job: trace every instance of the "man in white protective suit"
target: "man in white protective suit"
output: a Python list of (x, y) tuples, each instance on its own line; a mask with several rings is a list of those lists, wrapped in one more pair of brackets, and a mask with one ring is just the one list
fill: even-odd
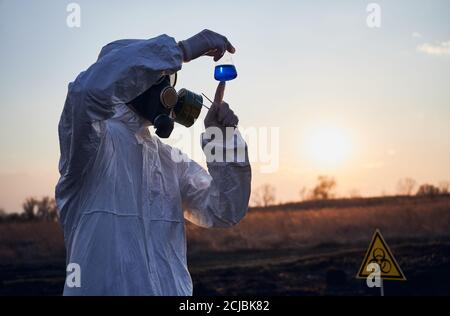
[[(234, 53), (235, 49), (225, 37), (207, 29), (194, 36), (178, 43), (171, 37), (164, 35), (145, 40), (121, 40), (105, 45), (96, 62), (69, 84), (67, 97), (59, 123), (60, 159), (59, 166), (60, 178), (56, 187), (56, 199), (65, 238), (67, 264), (79, 266), (79, 283), (65, 283), (64, 295), (192, 295), (192, 281), (187, 267), (184, 219), (203, 227), (229, 227), (239, 222), (246, 215), (251, 188), (251, 169), (248, 161), (247, 148), (237, 128), (238, 118), (223, 100), (225, 84), (219, 83), (214, 102), (205, 119), (205, 128), (223, 131), (231, 129), (232, 142), (227, 136), (206, 137), (204, 132), (201, 142), (207, 159), (208, 171), (188, 158), (176, 161), (173, 148), (162, 143), (157, 136), (151, 135), (148, 127), (153, 124), (159, 137), (168, 137), (175, 122), (185, 115), (187, 121), (196, 108), (195, 95), (185, 91), (183, 103), (168, 82), (169, 77), (181, 69), (183, 63), (205, 55), (219, 60), (226, 51)], [(208, 159), (206, 148), (218, 158), (217, 152), (224, 152), (224, 159)], [(231, 153), (245, 152), (242, 160)]]

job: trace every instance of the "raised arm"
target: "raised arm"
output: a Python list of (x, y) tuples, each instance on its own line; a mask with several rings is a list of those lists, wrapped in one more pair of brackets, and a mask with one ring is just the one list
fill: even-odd
[[(244, 161), (212, 162), (208, 163), (208, 172), (194, 161), (190, 161), (184, 164), (184, 168), (181, 179), (181, 190), (183, 202), (186, 211), (185, 218), (195, 224), (204, 227), (228, 227), (236, 224), (244, 217), (247, 212), (251, 189), (251, 168), (248, 160), (246, 144), (237, 130), (234, 135), (235, 141), (235, 145), (228, 147), (222, 147), (223, 151), (234, 152), (237, 150), (245, 150), (245, 157)], [(217, 149), (223, 145), (217, 144), (212, 144)]]
[(209, 111), (205, 121), (206, 130), (202, 138), (202, 145), (206, 155), (209, 173), (196, 163), (192, 161), (184, 162), (180, 179), (182, 198), (186, 210), (185, 218), (195, 224), (205, 227), (227, 227), (238, 223), (247, 213), (251, 189), (251, 167), (248, 159), (247, 146), (236, 127), (238, 121), (237, 117), (225, 102), (222, 102), (225, 84), (221, 82), (216, 92), (215, 100)]
[(60, 172), (67, 175), (82, 173), (93, 157), (99, 146), (104, 128), (102, 122), (114, 115), (114, 106), (127, 103), (148, 89), (163, 75), (173, 73), (181, 69), (183, 57), (182, 51), (174, 39), (166, 35), (162, 35), (155, 38), (144, 40), (129, 40), (113, 42), (104, 48), (98, 60), (87, 70), (79, 75), (75, 81), (69, 85), (69, 90), (59, 126), (61, 149), (61, 157)]

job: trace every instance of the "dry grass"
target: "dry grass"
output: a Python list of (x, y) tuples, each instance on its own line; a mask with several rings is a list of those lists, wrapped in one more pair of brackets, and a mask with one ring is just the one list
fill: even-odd
[(65, 251), (62, 230), (59, 224), (55, 222), (29, 222), (27, 223), (4, 223), (0, 224), (0, 265), (11, 264), (17, 265), (34, 263), (57, 262), (64, 261)]
[(251, 211), (240, 224), (230, 229), (222, 229), (208, 230), (189, 225), (187, 230), (190, 243), (190, 252), (207, 251), (231, 251), (247, 249), (262, 249), (310, 247), (325, 244), (339, 244), (347, 246), (360, 243), (368, 243), (375, 229), (379, 227), (385, 237), (395, 241), (416, 239), (437, 240), (450, 236), (450, 197), (442, 197), (431, 199), (413, 198), (389, 200), (385, 203), (374, 203), (368, 206), (328, 207), (319, 209), (295, 210), (290, 206), (286, 211), (283, 206), (266, 211)]
[[(332, 207), (334, 201), (328, 201), (324, 208), (306, 204), (310, 208), (306, 209), (304, 204), (273, 207), (265, 210), (252, 210), (238, 226), (225, 229), (202, 229), (187, 223), (188, 248), (191, 254), (220, 251), (257, 250), (309, 247), (320, 245), (329, 245), (337, 249), (359, 243), (367, 244), (374, 230), (379, 227), (388, 241), (411, 240), (439, 240), (450, 236), (450, 197), (437, 197), (432, 199), (412, 198), (381, 200), (377, 202), (361, 200), (348, 202), (336, 201), (337, 207)], [(63, 262), (65, 254), (62, 232), (58, 223), (38, 222), (39, 223), (0, 224), (0, 265), (10, 264), (17, 265), (33, 263), (44, 263)]]

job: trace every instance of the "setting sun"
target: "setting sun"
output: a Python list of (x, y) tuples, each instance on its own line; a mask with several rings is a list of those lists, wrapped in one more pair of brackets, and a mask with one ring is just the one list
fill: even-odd
[(349, 138), (343, 131), (337, 128), (325, 127), (313, 131), (308, 135), (307, 142), (308, 153), (311, 159), (321, 167), (334, 167), (344, 162), (349, 156), (351, 145)]

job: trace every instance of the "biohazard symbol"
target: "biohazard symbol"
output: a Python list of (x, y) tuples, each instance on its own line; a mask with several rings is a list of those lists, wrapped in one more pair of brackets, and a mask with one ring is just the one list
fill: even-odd
[(379, 248), (375, 248), (372, 253), (372, 259), (368, 262), (371, 263), (377, 263), (379, 266), (382, 273), (389, 273), (391, 269), (391, 265), (390, 261), (386, 259), (385, 251), (383, 249)]
[(371, 272), (370, 269), (367, 272), (367, 266), (372, 263), (378, 264), (380, 268), (380, 276), (382, 279), (395, 280), (406, 280), (406, 279), (395, 258), (386, 243), (379, 230), (376, 230), (374, 234), (361, 266), (358, 273), (357, 278), (367, 278)]

